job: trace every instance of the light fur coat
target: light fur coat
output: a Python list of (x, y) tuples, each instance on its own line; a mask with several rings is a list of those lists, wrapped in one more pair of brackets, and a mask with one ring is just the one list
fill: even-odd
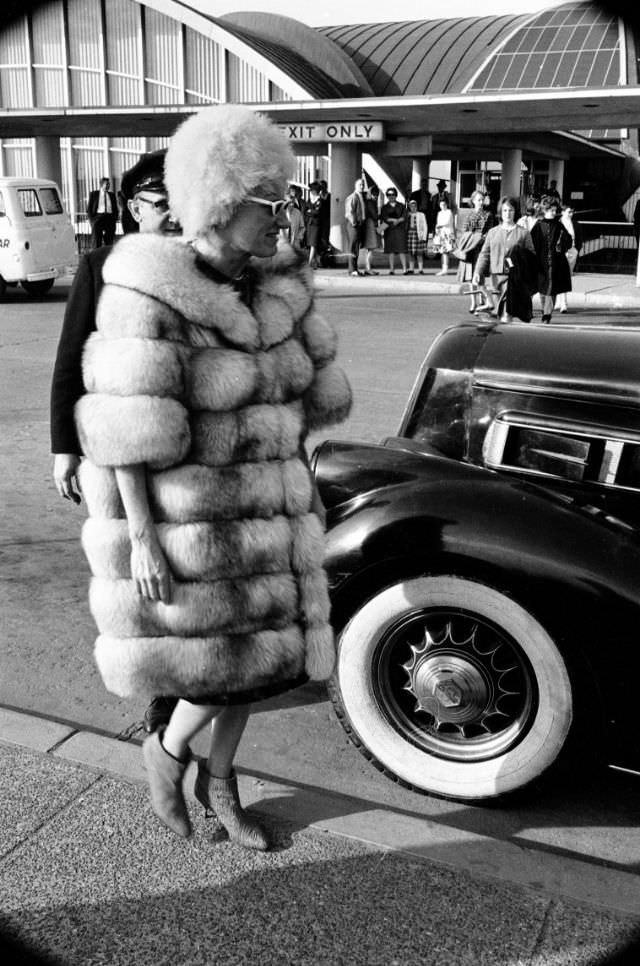
[[(335, 330), (314, 311), (311, 276), (290, 248), (250, 268), (256, 281), (250, 310), (232, 286), (212, 281), (197, 268), (194, 253), (182, 240), (136, 234), (120, 241), (105, 263), (96, 330), (86, 344), (82, 365), (87, 392), (76, 405), (76, 421), (84, 454), (80, 477), (90, 516), (81, 536), (91, 569), (90, 606), (99, 631), (94, 653), (106, 687), (119, 695), (227, 695), (294, 679), (305, 673), (312, 680), (329, 676), (335, 658), (326, 576), (322, 567), (324, 540), (321, 522), (311, 510), (312, 490), (309, 470), (300, 455), (307, 430), (345, 419), (352, 399), (345, 375), (335, 363)], [(138, 597), (131, 576), (128, 528), (115, 479), (114, 467), (145, 462), (149, 496), (159, 538), (174, 577), (172, 601), (168, 604)]]

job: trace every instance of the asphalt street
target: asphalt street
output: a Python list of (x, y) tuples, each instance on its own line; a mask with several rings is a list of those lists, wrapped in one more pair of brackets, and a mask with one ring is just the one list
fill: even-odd
[[(637, 835), (640, 780), (613, 772), (575, 777), (573, 790), (551, 788), (508, 809), (472, 807), (413, 794), (378, 774), (347, 741), (320, 686), (259, 707), (252, 718), (238, 756), (246, 794), (280, 830), (282, 848), (270, 859), (248, 859), (229, 849), (214, 857), (201, 828), (193, 850), (184, 854), (147, 820), (138, 748), (142, 707), (105, 693), (92, 661), (93, 626), (86, 603), (87, 572), (77, 539), (84, 512), (60, 500), (53, 487), (48, 442), (48, 385), (67, 289), (59, 284), (49, 298), (31, 302), (16, 290), (0, 308), (0, 425), (4, 445), (0, 489), (2, 511), (1, 564), (0, 772), (6, 809), (0, 828), (0, 903), (14, 927), (26, 909), (27, 937), (50, 936), (41, 948), (68, 953), (65, 963), (247, 962), (245, 937), (237, 934), (250, 896), (253, 949), (263, 962), (321, 963), (603, 963), (640, 925), (640, 842)], [(356, 403), (350, 420), (331, 435), (375, 441), (394, 432), (423, 354), (439, 330), (466, 317), (466, 299), (443, 286), (390, 288), (391, 279), (348, 280), (320, 277), (320, 309), (339, 326), (342, 361), (353, 384)], [(176, 896), (220, 938), (208, 916), (224, 894), (223, 943), (216, 959), (195, 948), (192, 930), (176, 922), (170, 896)], [(628, 326), (637, 319), (633, 304), (607, 294), (607, 304), (580, 304), (562, 323), (608, 321)], [(256, 945), (258, 919), (276, 931)], [(78, 871), (93, 852), (89, 888)], [(82, 958), (82, 941), (88, 942), (92, 958)], [(130, 943), (113, 952), (124, 934)], [(162, 942), (174, 951), (162, 959)], [(290, 952), (275, 959), (275, 948)]]

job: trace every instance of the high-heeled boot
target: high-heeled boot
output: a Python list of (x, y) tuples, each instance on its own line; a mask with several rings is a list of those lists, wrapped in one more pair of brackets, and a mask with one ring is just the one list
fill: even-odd
[(271, 843), (267, 834), (257, 821), (248, 816), (240, 804), (237, 785), (237, 776), (233, 770), (229, 779), (216, 778), (208, 771), (204, 761), (200, 761), (195, 786), (195, 795), (205, 809), (208, 818), (215, 816), (228, 832), (229, 838), (246, 848), (264, 851), (268, 849)]
[(143, 758), (148, 776), (152, 808), (158, 818), (173, 831), (180, 836), (186, 838), (191, 834), (191, 826), (182, 790), (182, 783), (187, 762), (181, 762), (166, 751), (162, 745), (161, 738), (165, 728), (161, 728), (146, 739), (142, 746)]

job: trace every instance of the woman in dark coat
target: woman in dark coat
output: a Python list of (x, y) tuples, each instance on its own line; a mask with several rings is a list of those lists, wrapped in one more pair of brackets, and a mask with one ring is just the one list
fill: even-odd
[(549, 323), (551, 319), (556, 295), (571, 291), (571, 275), (566, 255), (574, 241), (560, 220), (560, 204), (553, 196), (543, 196), (540, 205), (543, 217), (532, 226), (531, 235), (538, 262), (538, 289), (542, 303), (542, 323)]
[(397, 191), (393, 188), (389, 188), (386, 193), (387, 200), (380, 212), (380, 224), (384, 226), (384, 250), (389, 258), (389, 275), (395, 274), (395, 254), (399, 256), (404, 275), (408, 273), (406, 249), (406, 208), (397, 198)]

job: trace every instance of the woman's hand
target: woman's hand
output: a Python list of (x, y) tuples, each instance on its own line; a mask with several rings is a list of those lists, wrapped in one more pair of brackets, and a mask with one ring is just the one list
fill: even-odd
[(53, 475), (56, 488), (62, 498), (73, 500), (72, 501), (77, 504), (81, 503), (81, 491), (78, 479), (78, 469), (81, 461), (79, 456), (75, 454), (56, 454), (54, 458), (54, 464)]
[(167, 604), (171, 602), (172, 593), (171, 572), (166, 558), (158, 540), (155, 528), (148, 528), (144, 532), (131, 536), (131, 573), (139, 595), (150, 600), (162, 601)]

